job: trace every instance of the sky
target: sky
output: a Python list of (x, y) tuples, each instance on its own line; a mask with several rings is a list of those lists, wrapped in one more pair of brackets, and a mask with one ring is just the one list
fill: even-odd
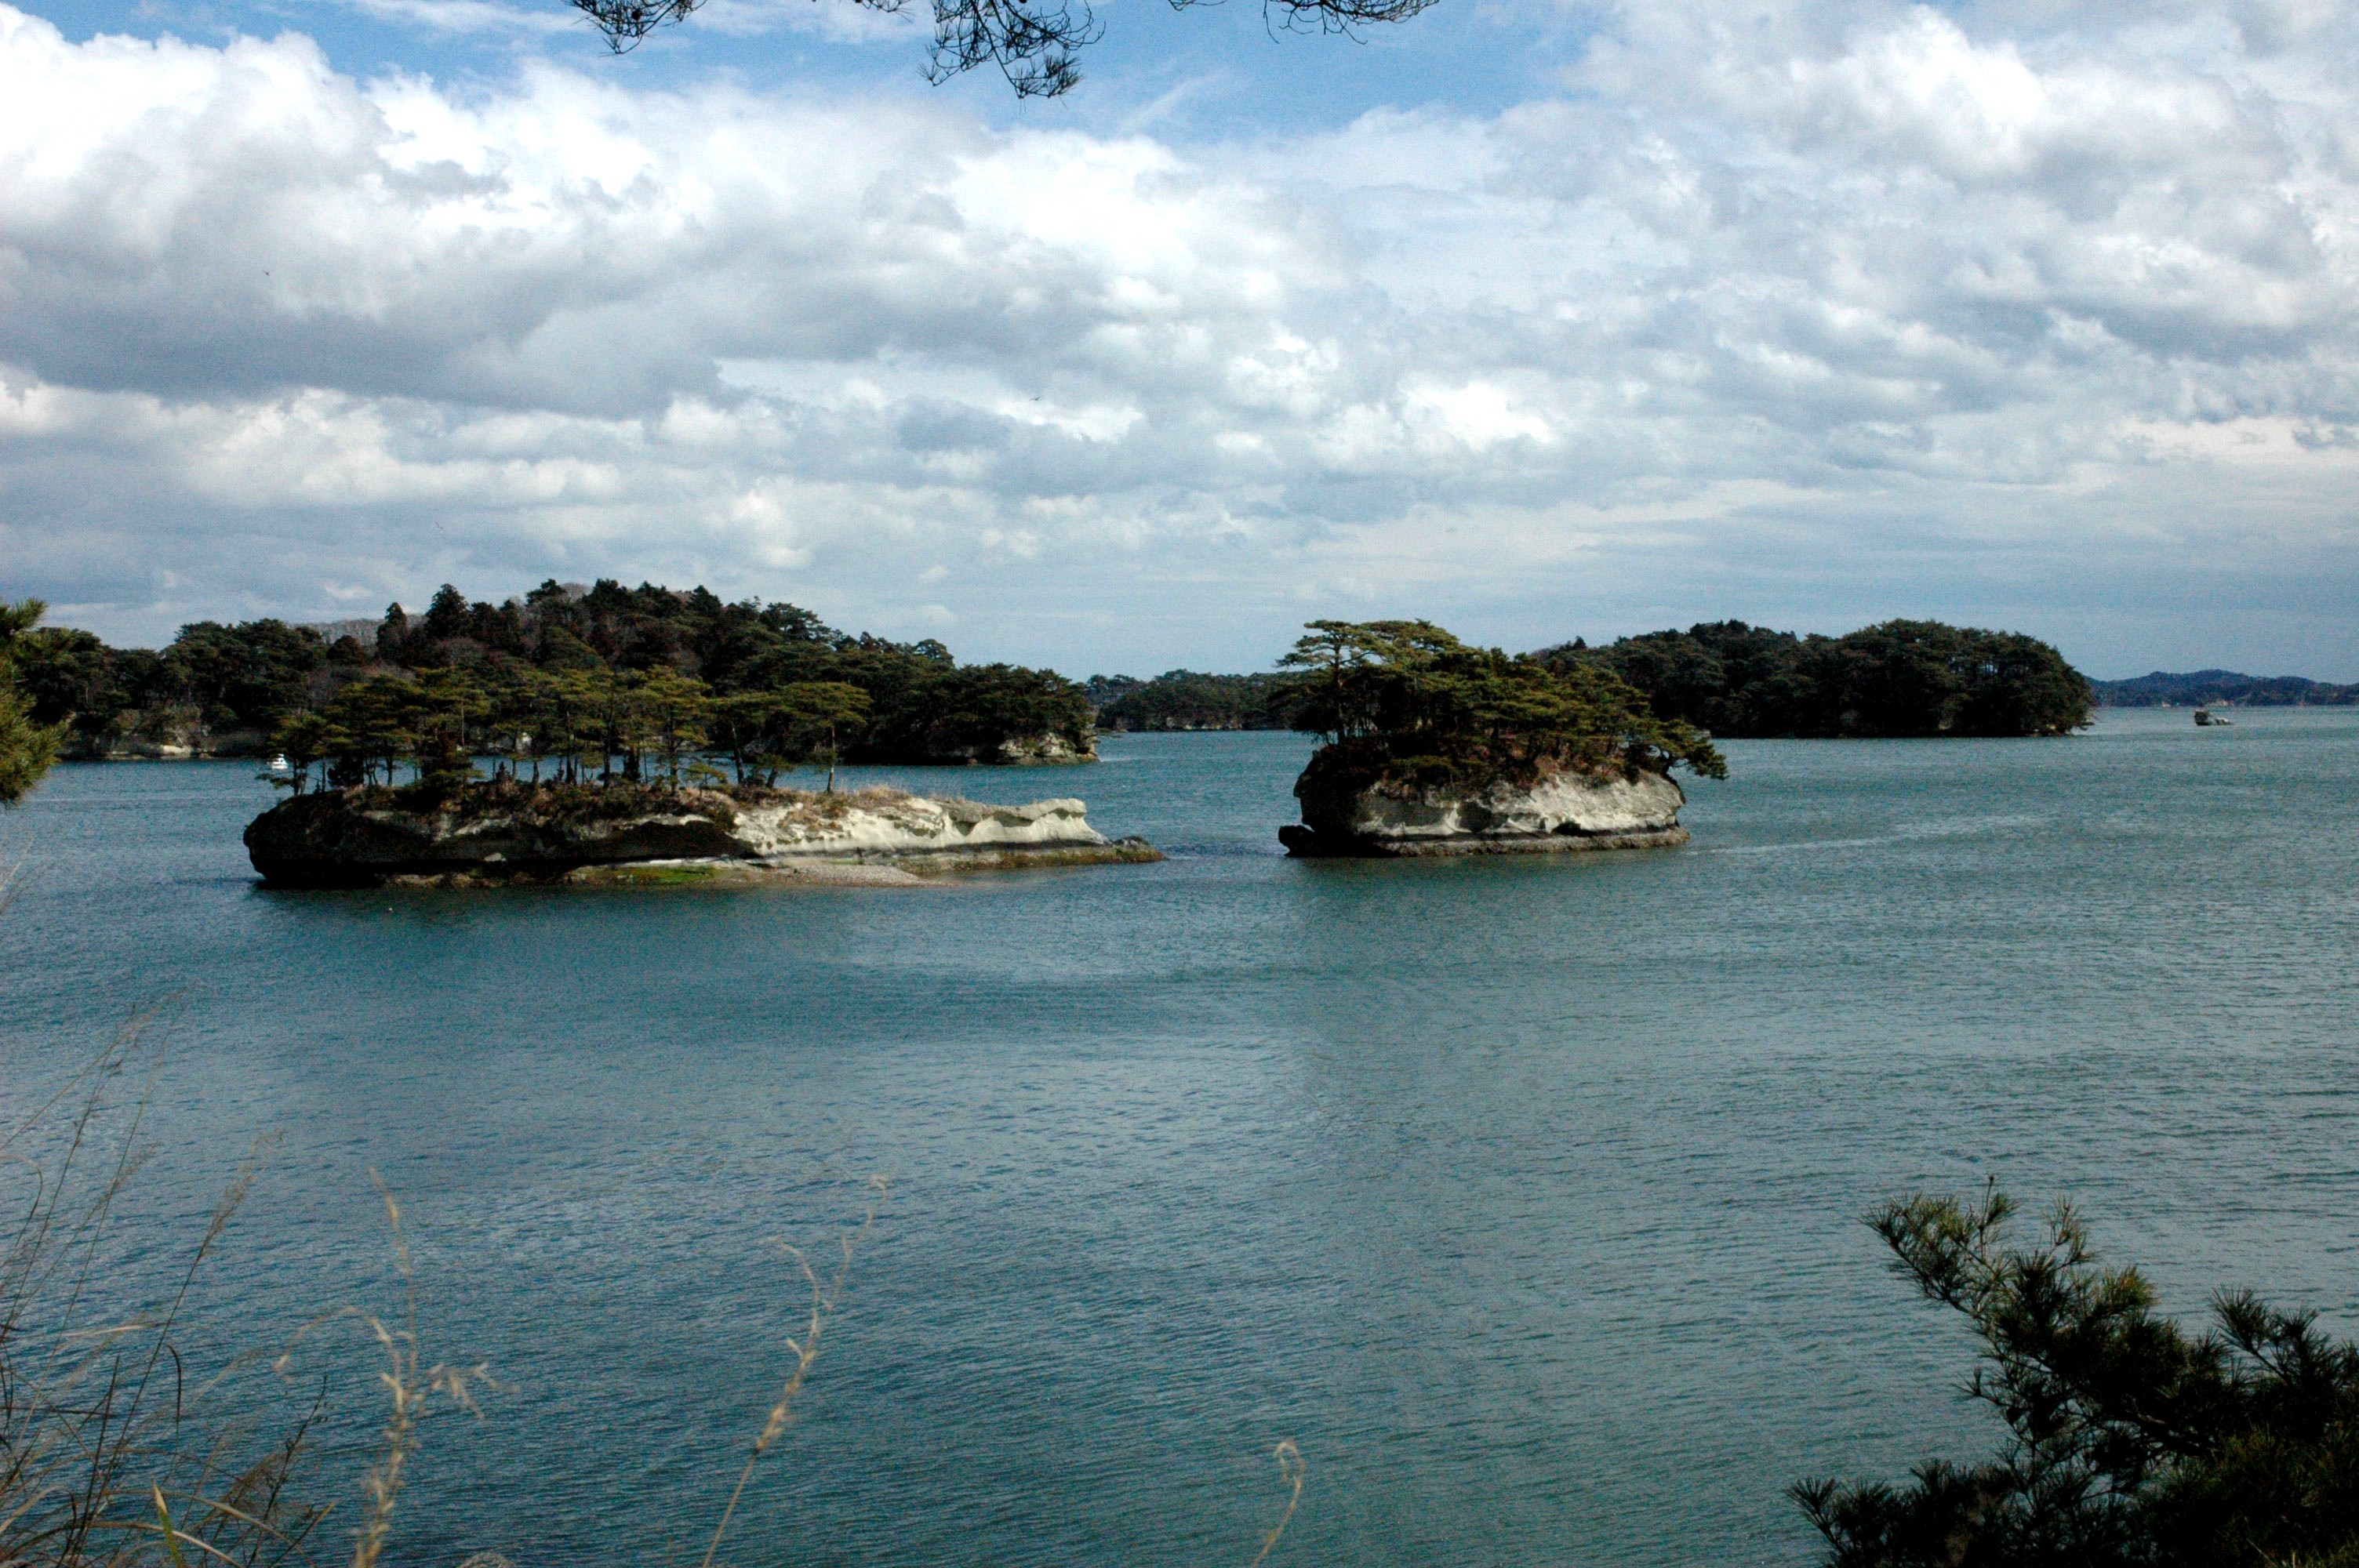
[(2032, 632), (2097, 676), (2212, 665), (2359, 680), (2359, 0), (2005, 0), (1930, 7), (1877, 0), (1454, 0), (1356, 38), (1285, 34), (1253, 4), (1109, 0), (1073, 93), (1022, 102), (987, 72), (928, 85), (926, 6), (888, 16), (847, 0), (718, 0), (621, 58), (557, 0), (60, 0), (0, 9), (0, 596), (48, 599), (52, 621), (151, 644), (191, 619), (371, 617), (451, 581), (477, 599), (607, 576), (806, 604), (834, 624), (1075, 673), (1266, 668), (1307, 618), (1420, 616), (1510, 650), (1725, 618), (1831, 633), (1899, 615)]

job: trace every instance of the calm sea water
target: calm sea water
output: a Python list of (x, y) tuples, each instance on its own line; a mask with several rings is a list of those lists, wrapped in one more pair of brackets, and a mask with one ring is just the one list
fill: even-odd
[[(2117, 714), (2068, 742), (1736, 743), (1728, 783), (1691, 784), (1687, 849), (1554, 861), (1306, 865), (1276, 853), (1304, 741), (1267, 735), (1116, 738), (1090, 770), (922, 776), (982, 799), (1083, 794), (1105, 831), (1145, 833), (1171, 852), (1164, 865), (983, 879), (940, 890), (281, 894), (254, 884), (237, 835), (270, 792), (236, 764), (68, 767), (0, 828), (25, 865), (0, 928), (0, 1108), (20, 1112), (143, 1004), (171, 999), (156, 1156), (123, 1219), (126, 1278), (187, 1243), (252, 1134), (284, 1140), (199, 1301), (209, 1346), (266, 1344), (343, 1302), (395, 1304), (373, 1168), (408, 1206), (429, 1357), (488, 1360), (506, 1383), (483, 1421), (435, 1420), (401, 1518), (405, 1562), (494, 1548), (521, 1565), (693, 1561), (783, 1370), (801, 1290), (774, 1238), (821, 1246), (859, 1215), (864, 1177), (892, 1177), (794, 1424), (751, 1487), (728, 1558), (759, 1564), (1244, 1564), (1281, 1503), (1270, 1447), (1291, 1436), (1309, 1465), (1301, 1509), (1272, 1562), (1300, 1564), (1801, 1563), (1814, 1543), (1781, 1489), (1805, 1474), (1880, 1471), (1984, 1445), (1991, 1427), (1955, 1394), (1970, 1343), (1888, 1278), (1860, 1216), (1886, 1194), (2000, 1181), (2035, 1203), (2071, 1194), (2113, 1254), (2146, 1262), (2176, 1308), (2236, 1281), (2358, 1326), (2359, 713), (2278, 709), (2199, 732), (2182, 713)], [(372, 1402), (357, 1346), (332, 1336), (303, 1362), (341, 1401), (319, 1479), (346, 1495)]]

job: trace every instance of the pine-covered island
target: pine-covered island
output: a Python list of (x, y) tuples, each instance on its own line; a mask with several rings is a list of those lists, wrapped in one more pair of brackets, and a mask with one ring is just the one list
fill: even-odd
[[(163, 651), (112, 648), (84, 631), (34, 631), (20, 640), (19, 676), (58, 749), (86, 759), (270, 754), (287, 798), (250, 824), (244, 838), (255, 868), (272, 884), (310, 887), (591, 881), (640, 882), (764, 879), (864, 883), (910, 882), (937, 872), (1158, 860), (1143, 840), (1109, 841), (1071, 797), (1003, 806), (877, 787), (838, 793), (838, 762), (1038, 764), (1094, 761), (1091, 708), (1080, 687), (1052, 672), (1003, 665), (961, 665), (942, 645), (841, 633), (799, 607), (604, 581), (584, 588), (550, 583), (501, 605), (471, 600), (447, 585), (419, 617), (395, 604), (379, 622), (319, 629), (270, 621), (190, 625)], [(802, 765), (827, 769), (824, 790), (782, 788), (781, 774)]]
[(113, 647), (85, 630), (30, 629), (15, 641), (15, 677), (37, 723), (54, 728), (62, 755), (80, 760), (312, 754), (337, 788), (388, 773), (422, 724), (462, 726), (454, 739), (480, 752), (518, 756), (536, 773), (614, 757), (636, 780), (638, 757), (669, 746), (723, 757), (739, 783), (766, 760), (839, 753), (844, 762), (908, 765), (1085, 762), (1094, 759), (1092, 704), (1081, 686), (1051, 671), (1001, 664), (961, 665), (938, 640), (906, 643), (836, 630), (796, 604), (724, 600), (706, 589), (549, 582), (501, 604), (474, 600), (445, 584), (421, 614), (393, 604), (380, 620), (307, 626), (275, 620), (190, 623), (162, 650)]
[[(2025, 635), (1895, 620), (1837, 638), (1796, 636), (1729, 622), (1624, 639), (1600, 649), (1577, 641), (1518, 656), (1468, 645), (1427, 621), (1318, 622), (1279, 663), (1294, 675), (1268, 700), (1288, 726), (1319, 733), (1323, 741), (1295, 785), (1302, 819), (1278, 835), (1295, 856), (1419, 857), (1673, 847), (1687, 840), (1675, 769), (1719, 779), (1728, 771), (1712, 735), (1869, 738), (2061, 737), (2089, 724), (2094, 708), (2090, 683), (2049, 645)], [(1136, 712), (1164, 712), (1143, 687), (1122, 694)]]
[(1315, 622), (1281, 662), (1302, 676), (1296, 723), (1324, 739), (1295, 785), (1303, 821), (1279, 829), (1280, 839), (1294, 856), (1357, 858), (1580, 851), (1677, 846), (1689, 837), (1677, 819), (1686, 797), (1669, 773), (1675, 766), (1724, 778), (1725, 763), (1704, 733), (1681, 719), (1658, 718), (1642, 695), (1606, 668), (1583, 662), (1562, 667), (1468, 645), (1430, 622)]

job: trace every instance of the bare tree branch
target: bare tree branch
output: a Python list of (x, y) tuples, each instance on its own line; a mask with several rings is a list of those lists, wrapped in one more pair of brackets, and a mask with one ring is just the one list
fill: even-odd
[[(936, 84), (979, 67), (995, 65), (1019, 97), (1057, 97), (1081, 81), (1074, 54), (1098, 40), (1103, 31), (1086, 0), (932, 0), (934, 36), (926, 78)], [(1437, 0), (1263, 0), (1274, 29), (1350, 34), (1364, 24), (1405, 22)], [(663, 25), (684, 20), (702, 0), (571, 0), (601, 31), (615, 53), (625, 52)], [(914, 0), (851, 0), (882, 14), (900, 14)], [(1222, 0), (1170, 0), (1176, 10)]]

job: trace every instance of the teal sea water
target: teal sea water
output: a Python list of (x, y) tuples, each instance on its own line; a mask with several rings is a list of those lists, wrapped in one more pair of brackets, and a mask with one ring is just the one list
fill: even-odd
[[(168, 998), (166, 1085), (123, 1236), (131, 1271), (188, 1242), (250, 1137), (284, 1139), (199, 1302), (210, 1346), (266, 1345), (342, 1302), (395, 1304), (373, 1168), (407, 1206), (429, 1358), (488, 1359), (505, 1384), (483, 1421), (436, 1419), (401, 1513), (400, 1560), (444, 1565), (478, 1548), (535, 1565), (693, 1561), (784, 1370), (801, 1288), (773, 1238), (819, 1247), (859, 1215), (863, 1177), (892, 1177), (793, 1426), (756, 1478), (725, 1557), (742, 1564), (1244, 1564), (1281, 1504), (1271, 1445), (1293, 1437), (1309, 1470), (1276, 1564), (1800, 1564), (1814, 1542), (1781, 1489), (1811, 1473), (1882, 1472), (1988, 1442), (1987, 1421), (1956, 1397), (1969, 1342), (1887, 1277), (1860, 1216), (1886, 1194), (2000, 1181), (2036, 1204), (2071, 1194), (2114, 1255), (2145, 1261), (2176, 1308), (2239, 1282), (2359, 1328), (2359, 713), (2277, 709), (2200, 732), (2179, 712), (2117, 714), (2070, 742), (1734, 743), (1729, 782), (1691, 784), (1687, 849), (1561, 862), (1291, 863), (1274, 844), (1306, 742), (1270, 735), (1114, 738), (1094, 769), (918, 776), (983, 799), (1080, 793), (1104, 830), (1153, 838), (1166, 864), (982, 879), (940, 889), (277, 894), (254, 884), (237, 834), (270, 792), (237, 764), (67, 767), (0, 830), (22, 869), (0, 927), (0, 1109), (19, 1114), (141, 1006)], [(340, 1401), (319, 1480), (346, 1496), (374, 1407), (358, 1345), (332, 1334), (301, 1362)]]

